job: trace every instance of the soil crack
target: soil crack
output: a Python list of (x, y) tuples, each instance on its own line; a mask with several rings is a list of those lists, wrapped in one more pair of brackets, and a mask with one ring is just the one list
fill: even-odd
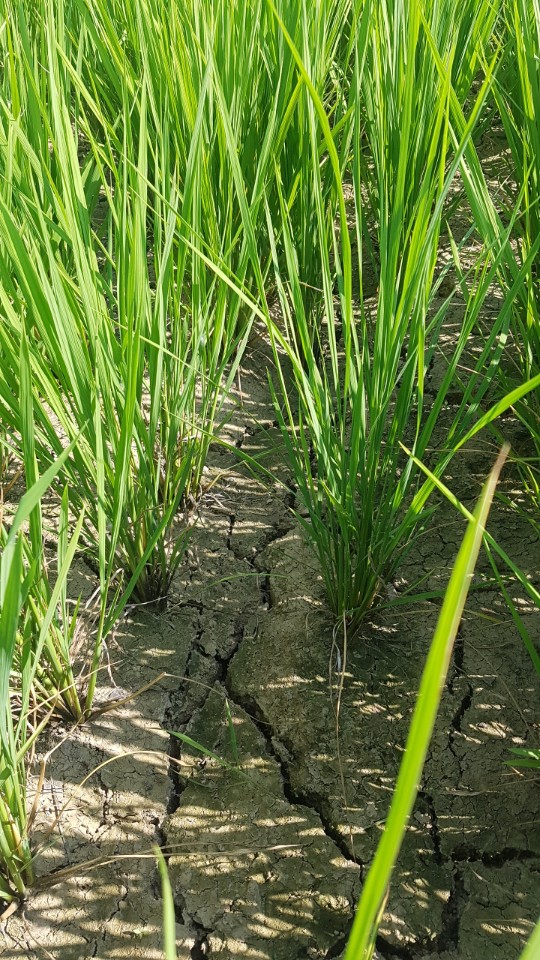
[(487, 867), (500, 868), (511, 862), (522, 862), (537, 859), (537, 854), (530, 850), (523, 850), (507, 847), (495, 853), (490, 853), (482, 852), (472, 847), (461, 845), (453, 850), (452, 857), (454, 863), (472, 862), (481, 863)]
[(125, 884), (121, 884), (121, 894), (117, 900), (116, 899), (115, 908), (109, 917), (107, 922), (111, 922), (115, 916), (116, 916), (121, 912), (122, 906), (126, 901), (128, 897), (128, 886)]
[(360, 871), (360, 879), (363, 880), (363, 872), (364, 864), (361, 859), (353, 855), (340, 831), (332, 822), (325, 811), (322, 798), (313, 792), (307, 793), (295, 790), (292, 788), (288, 762), (284, 757), (288, 752), (287, 747), (275, 736), (271, 725), (264, 715), (258, 703), (250, 697), (246, 695), (239, 697), (237, 692), (233, 695), (227, 683), (226, 675), (223, 682), (231, 701), (243, 709), (248, 715), (263, 737), (269, 754), (277, 764), (280, 771), (284, 795), (288, 802), (294, 806), (305, 806), (317, 814), (324, 832), (346, 860), (357, 865)]
[(455, 639), (452, 657), (452, 670), (449, 672), (446, 685), (450, 694), (454, 695), (455, 691), (455, 682), (459, 677), (464, 675), (464, 639), (459, 628)]
[(448, 899), (444, 905), (442, 915), (442, 930), (437, 940), (437, 952), (441, 953), (458, 949), (459, 943), (461, 909), (465, 902), (466, 897), (464, 881), (462, 873), (458, 866), (454, 865), (452, 876), (452, 887)]
[(98, 828), (108, 825), (108, 820), (110, 808), (110, 801), (111, 791), (104, 782), (102, 774), (102, 769), (98, 769), (97, 774), (98, 788), (103, 797), (101, 817), (98, 826)]
[[(247, 561), (254, 569), (258, 569), (256, 564), (258, 559), (270, 545), (286, 538), (295, 525), (294, 517), (284, 518), (272, 527), (264, 537), (257, 548), (253, 547), (251, 555), (235, 546), (233, 539), (233, 534), (237, 521), (237, 516), (230, 514), (229, 519), (228, 531), (226, 538), (226, 545), (227, 549), (237, 561)], [(294, 494), (288, 492), (281, 501), (284, 505), (290, 509), (289, 503), (291, 496), (294, 501)]]
[(414, 945), (403, 946), (391, 943), (379, 934), (376, 938), (376, 948), (381, 957), (386, 958), (398, 958), (398, 960), (410, 960), (421, 949), (423, 950), (425, 945), (420, 943)]
[(191, 923), (195, 933), (195, 941), (190, 953), (191, 960), (205, 960), (209, 953), (209, 938), (211, 931), (205, 929), (202, 925), (191, 919)]
[(459, 770), (460, 782), (462, 775), (462, 761), (456, 749), (455, 742), (458, 734), (462, 733), (462, 726), (463, 720), (466, 714), (470, 709), (472, 705), (473, 693), (473, 687), (469, 682), (467, 685), (467, 691), (463, 697), (459, 706), (452, 719), (448, 739), (448, 748), (457, 761)]
[(270, 576), (267, 574), (260, 578), (260, 595), (261, 599), (260, 604), (261, 610), (266, 611), (270, 610), (272, 606), (272, 600), (270, 582)]
[(229, 522), (226, 540), (226, 544), (227, 550), (233, 552), (231, 544), (233, 532), (236, 521), (236, 516), (233, 512), (229, 516)]
[(433, 797), (429, 793), (424, 790), (418, 790), (418, 796), (426, 805), (429, 818), (429, 831), (434, 850), (436, 863), (440, 865), (444, 862), (444, 858), (442, 854), (441, 845), (441, 839), (437, 815)]

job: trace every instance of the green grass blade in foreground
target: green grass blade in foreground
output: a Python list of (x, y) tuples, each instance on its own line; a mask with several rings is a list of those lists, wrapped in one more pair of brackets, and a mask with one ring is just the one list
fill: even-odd
[(520, 960), (540, 960), (540, 920), (539, 920), (525, 948), (520, 957)]
[(166, 861), (160, 848), (156, 846), (154, 850), (158, 864), (160, 874), (163, 905), (163, 928), (164, 956), (165, 960), (177, 960), (176, 945), (176, 930), (175, 909), (173, 895), (169, 876)]
[(469, 523), (452, 572), (422, 678), (405, 750), (384, 832), (364, 886), (344, 960), (367, 960), (374, 937), (374, 927), (387, 893), (393, 869), (398, 857), (410, 814), (414, 804), (442, 693), (453, 646), (466, 600), (471, 579), (484, 535), (484, 530), (499, 474), (507, 454), (503, 448), (484, 487), (473, 516)]

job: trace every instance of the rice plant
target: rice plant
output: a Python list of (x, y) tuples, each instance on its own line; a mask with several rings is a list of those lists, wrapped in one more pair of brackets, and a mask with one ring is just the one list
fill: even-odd
[[(444, 204), (489, 89), (490, 73), (473, 101), (468, 124), (451, 152), (450, 101), (457, 88), (462, 102), (472, 95), (472, 82), (485, 39), (464, 26), (473, 22), (471, 7), (456, 4), (451, 19), (433, 4), (430, 22), (423, 4), (364, 4), (356, 34), (354, 79), (351, 94), (354, 228), (359, 255), (357, 289), (353, 290), (353, 269), (340, 165), (329, 121), (299, 52), (289, 37), (299, 70), (314, 102), (312, 137), (318, 143), (317, 123), (321, 126), (340, 201), (340, 234), (334, 228), (332, 250), (327, 246), (324, 212), (320, 205), (316, 238), (325, 321), (315, 342), (301, 292), (302, 280), (291, 221), (283, 197), (278, 224), (267, 207), (270, 236), (280, 235), (288, 257), (284, 271), (274, 242), (274, 269), (285, 326), (270, 323), (278, 375), (274, 402), (302, 508), (299, 518), (318, 556), (330, 605), (338, 621), (357, 626), (430, 514), (425, 506), (429, 486), (419, 484), (413, 461), (402, 456), (398, 441), (409, 437), (412, 451), (423, 458), (475, 319), (474, 310), (467, 310), (445, 380), (429, 408), (424, 399), (425, 374), (435, 350), (451, 298), (434, 308), (435, 272)], [(376, 253), (377, 289), (375, 305), (364, 294), (364, 248)], [(471, 405), (453, 428), (454, 441), (474, 413)], [(289, 386), (283, 356), (293, 367), (293, 387)], [(493, 14), (483, 20), (488, 35), (493, 25)], [(339, 297), (334, 297), (333, 279), (337, 279)], [(439, 470), (449, 461), (442, 453)], [(314, 164), (315, 196), (317, 192), (317, 169)], [(445, 67), (441, 71), (433, 47)]]
[[(0, 406), (14, 446), (24, 434), (20, 417), (29, 392), (35, 415), (35, 456), (45, 468), (75, 436), (79, 438), (66, 465), (75, 515), (83, 517), (82, 536), (89, 559), (100, 575), (102, 610), (93, 671), (99, 662), (100, 640), (132, 594), (141, 601), (164, 600), (185, 548), (191, 525), (190, 513), (200, 491), (202, 472), (221, 400), (233, 378), (242, 344), (236, 331), (239, 303), (230, 310), (229, 286), (215, 270), (208, 281), (198, 256), (192, 256), (187, 280), (188, 255), (195, 247), (197, 222), (188, 197), (197, 195), (200, 130), (194, 132), (192, 159), (180, 193), (179, 172), (169, 151), (168, 113), (162, 113), (160, 136), (150, 139), (147, 122), (152, 106), (144, 82), (136, 97), (137, 129), (133, 131), (133, 104), (126, 84), (122, 90), (122, 142), (102, 120), (100, 140), (91, 131), (101, 113), (94, 102), (84, 138), (80, 130), (84, 109), (74, 123), (70, 110), (73, 83), (63, 14), (47, 4), (42, 41), (48, 69), (48, 88), (40, 93), (38, 65), (21, 29), (13, 45), (13, 67), (0, 108), (4, 133), (1, 162), (3, 176), (0, 203), (0, 297), (2, 312)], [(48, 140), (32, 143), (26, 126), (34, 115), (47, 124)], [(19, 376), (19, 343), (26, 338), (30, 374), (23, 382)], [(116, 577), (117, 602), (107, 609), (107, 591)], [(24, 402), (18, 403), (20, 383)], [(91, 680), (87, 710), (93, 693)]]
[[(34, 454), (42, 472), (75, 438), (65, 470), (72, 490), (72, 508), (82, 524), (82, 541), (100, 579), (101, 611), (85, 708), (90, 711), (103, 638), (132, 594), (144, 601), (164, 599), (190, 533), (190, 511), (199, 493), (203, 466), (222, 392), (222, 377), (239, 341), (229, 325), (223, 286), (217, 277), (205, 292), (192, 283), (187, 296), (183, 279), (186, 247), (178, 240), (181, 215), (178, 176), (170, 165), (166, 136), (153, 145), (148, 139), (146, 90), (139, 91), (138, 154), (132, 154), (131, 105), (124, 91), (122, 150), (119, 156), (105, 137), (106, 149), (93, 138), (82, 142), (78, 125), (72, 122), (64, 27), (50, 3), (46, 11), (44, 40), (48, 71), (48, 87), (40, 93), (40, 69), (22, 28), (13, 40), (7, 97), (2, 100), (2, 194), (0, 198), (0, 300), (2, 309), (0, 399), (2, 421), (12, 444), (22, 457), (28, 433), (22, 418), (31, 405), (35, 422)], [(46, 125), (48, 138), (31, 141), (28, 126), (36, 116)], [(27, 343), (27, 377), (20, 372), (20, 341)], [(148, 179), (148, 155), (153, 157), (154, 183)], [(100, 224), (96, 224), (96, 203), (101, 193)]]
[[(60, 661), (65, 649), (62, 634), (62, 616), (65, 612), (66, 581), (74, 551), (75, 539), (68, 546), (63, 532), (59, 539), (59, 555), (62, 559), (54, 586), (51, 590), (40, 572), (42, 544), (36, 556), (24, 532), (24, 526), (29, 523), (33, 537), (40, 521), (40, 499), (67, 459), (65, 453), (49, 470), (30, 487), (19, 503), (8, 533), (2, 523), (0, 527), (0, 852), (0, 898), (6, 903), (22, 898), (34, 875), (29, 837), (31, 815), (26, 808), (26, 765), (36, 740), (59, 702), (72, 709), (76, 694), (69, 671)], [(65, 687), (55, 686), (50, 676)]]

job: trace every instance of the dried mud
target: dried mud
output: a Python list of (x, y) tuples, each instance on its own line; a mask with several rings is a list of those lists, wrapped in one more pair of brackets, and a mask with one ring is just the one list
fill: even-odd
[[(3, 924), (0, 956), (5, 960), (26, 957), (156, 960), (161, 957), (161, 905), (152, 844), (159, 843), (166, 852), (176, 902), (178, 958), (301, 960), (342, 956), (362, 882), (381, 834), (440, 600), (399, 604), (404, 586), (423, 580), (421, 590), (443, 589), (464, 525), (442, 504), (434, 530), (420, 540), (388, 590), (389, 600), (347, 645), (337, 644), (313, 558), (297, 529), (264, 372), (268, 357), (262, 342), (253, 343), (224, 435), (239, 451), (261, 458), (269, 473), (264, 484), (239, 465), (229, 450), (216, 445), (209, 468), (216, 481), (205, 496), (189, 550), (164, 613), (134, 606), (108, 643), (96, 717), (81, 729), (50, 731), (46, 775), (34, 837), (44, 844), (36, 865), (40, 880), (23, 907)], [(377, 957), (511, 960), (517, 957), (540, 912), (539, 778), (506, 766), (511, 745), (538, 744), (538, 694), (524, 647), (496, 591), (473, 590), (463, 619), (420, 792), (397, 867), (377, 944)], [(537, 576), (540, 551), (526, 524), (497, 507), (491, 525), (513, 558)], [(473, 499), (492, 460), (492, 449), (477, 447), (460, 456), (455, 481)], [(538, 614), (517, 596), (533, 636), (538, 637)], [(173, 734), (178, 731), (205, 747), (203, 754)], [(120, 701), (106, 712), (98, 711), (110, 700)]]

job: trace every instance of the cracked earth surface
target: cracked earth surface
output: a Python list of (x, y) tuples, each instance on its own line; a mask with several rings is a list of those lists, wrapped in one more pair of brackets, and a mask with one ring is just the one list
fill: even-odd
[[(261, 342), (254, 344), (242, 375), (242, 403), (233, 410), (225, 435), (244, 454), (263, 456), (269, 479), (263, 484), (237, 465), (227, 448), (215, 447), (209, 469), (217, 479), (202, 503), (199, 521), (165, 613), (134, 606), (108, 643), (97, 714), (85, 727), (69, 732), (59, 726), (49, 734), (49, 757), (34, 837), (43, 844), (36, 868), (41, 878), (23, 908), (2, 925), (1, 958), (144, 958), (161, 959), (161, 907), (152, 844), (159, 843), (166, 852), (176, 905), (178, 955), (180, 959), (304, 960), (342, 956), (362, 882), (380, 836), (438, 610), (438, 601), (381, 607), (338, 655), (313, 557), (298, 534), (264, 374), (266, 355)], [(503, 603), (494, 590), (472, 592), (460, 629), (421, 788), (394, 877), (376, 948), (378, 957), (511, 960), (517, 957), (540, 911), (540, 791), (534, 774), (505, 766), (510, 745), (538, 744), (538, 695), (526, 655)], [(425, 576), (425, 589), (443, 588), (464, 528), (442, 505), (434, 533), (421, 539), (389, 589), (389, 597)], [(494, 510), (492, 530), (532, 577), (537, 574), (540, 551), (528, 528)], [(476, 448), (460, 460), (455, 479), (473, 499), (492, 460), (492, 450)], [(538, 615), (517, 596), (533, 636), (538, 637)], [(345, 667), (337, 731), (338, 658)], [(206, 747), (204, 755), (173, 734), (177, 731)]]

